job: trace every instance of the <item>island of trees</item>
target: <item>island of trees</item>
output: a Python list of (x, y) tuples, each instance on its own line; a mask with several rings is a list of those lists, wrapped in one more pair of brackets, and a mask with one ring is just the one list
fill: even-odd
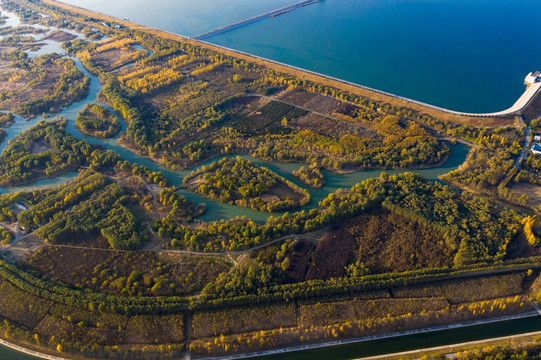
[(293, 175), (305, 184), (313, 188), (317, 189), (322, 187), (326, 184), (326, 180), (320, 170), (318, 164), (311, 164), (308, 168), (304, 166), (300, 166), (299, 170), (293, 171)]
[(188, 188), (201, 194), (220, 201), (239, 206), (248, 207), (256, 210), (272, 212), (302, 207), (310, 202), (310, 195), (308, 191), (299, 187), (268, 169), (256, 165), (252, 162), (239, 157), (232, 159), (226, 157), (207, 166), (203, 166), (200, 171), (195, 171), (184, 179), (184, 185)]
[(82, 133), (99, 138), (108, 138), (117, 134), (120, 130), (121, 126), (120, 122), (114, 114), (106, 108), (98, 104), (88, 104), (78, 115), (76, 119), (76, 126)]

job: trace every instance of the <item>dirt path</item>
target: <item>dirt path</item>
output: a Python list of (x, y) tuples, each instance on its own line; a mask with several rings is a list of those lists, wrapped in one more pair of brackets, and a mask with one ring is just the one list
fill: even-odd
[[(158, 253), (185, 254), (183, 255), (212, 256), (227, 256), (247, 254), (253, 251), (267, 247), (289, 238), (311, 240), (313, 241), (324, 234), (330, 227), (326, 227), (317, 231), (309, 233), (296, 235), (292, 234), (281, 237), (255, 247), (239, 251), (215, 252), (198, 252), (186, 250), (179, 250), (157, 249), (155, 248), (161, 245), (153, 245), (157, 243), (154, 242), (137, 251), (146, 251)], [(124, 250), (105, 248), (95, 248), (83, 246), (58, 244), (47, 244), (43, 243), (43, 246), (54, 247), (60, 247), (87, 250), (95, 250), (113, 252), (133, 252), (133, 250)], [(150, 234), (157, 236), (152, 229)]]

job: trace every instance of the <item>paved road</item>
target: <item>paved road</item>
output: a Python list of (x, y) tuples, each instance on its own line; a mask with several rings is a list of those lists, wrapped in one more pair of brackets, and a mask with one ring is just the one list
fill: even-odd
[[(521, 161), (524, 157), (528, 150), (530, 143), (530, 132), (528, 127), (524, 127), (525, 133), (525, 142), (522, 150), (515, 162), (514, 165), (515, 167), (519, 167)], [(521, 115), (520, 117), (519, 115), (519, 119), (522, 119)]]
[(526, 107), (533, 98), (541, 88), (541, 82), (533, 84), (529, 86), (517, 101), (508, 109), (497, 112), (480, 114), (472, 113), (462, 113), (463, 115), (468, 116), (478, 116), (495, 117), (508, 115), (515, 114), (519, 112)]

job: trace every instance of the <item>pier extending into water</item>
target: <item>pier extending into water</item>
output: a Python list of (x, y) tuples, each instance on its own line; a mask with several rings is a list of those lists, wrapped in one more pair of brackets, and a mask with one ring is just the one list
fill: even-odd
[(267, 12), (244, 20), (201, 34), (194, 37), (192, 39), (201, 40), (206, 39), (235, 29), (267, 18), (272, 18), (279, 15), (292, 11), (298, 8), (313, 4), (318, 2), (321, 0), (305, 0), (300, 2)]

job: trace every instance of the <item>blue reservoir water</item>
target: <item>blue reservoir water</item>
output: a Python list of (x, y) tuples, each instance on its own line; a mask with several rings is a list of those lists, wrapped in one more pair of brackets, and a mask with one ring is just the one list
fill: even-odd
[(66, 0), (62, 2), (103, 13), (123, 19), (127, 18), (131, 21), (192, 37), (217, 28), (269, 11), (288, 5), (299, 0), (267, 0), (263, 1), (249, 0), (161, 0), (157, 1), (149, 0)]
[[(251, 53), (450, 109), (471, 112), (492, 112), (510, 107), (524, 91), (523, 80), (529, 71), (541, 69), (541, 48), (538, 44), (541, 25), (537, 18), (541, 8), (541, 0), (535, 0), (323, 0), (317, 3), (210, 38), (210, 42)], [(158, 2), (147, 0), (119, 0), (115, 1), (93, 0), (64, 0), (69, 3), (121, 17), (127, 17), (136, 22), (191, 36), (241, 20), (296, 1), (273, 0), (267, 1), (233, 0), (166, 0)]]

